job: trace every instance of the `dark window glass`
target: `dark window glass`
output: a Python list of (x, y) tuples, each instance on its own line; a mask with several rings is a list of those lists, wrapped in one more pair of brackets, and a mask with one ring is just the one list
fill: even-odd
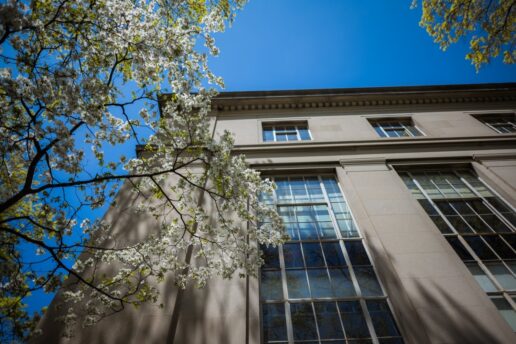
[(359, 267), (355, 267), (354, 270), (356, 276), (363, 296), (379, 296), (383, 295), (383, 293), (376, 277), (376, 275), (372, 267), (361, 266)]
[(446, 216), (447, 219), (455, 229), (457, 232), (462, 233), (471, 233), (473, 232), (466, 222), (459, 216)]
[(505, 234), (507, 235), (502, 235), (502, 236), (508, 243), (510, 247), (516, 250), (516, 235), (514, 234)]
[(444, 215), (457, 215), (457, 214), (453, 208), (452, 208), (448, 202), (444, 201), (437, 201), (436, 204), (441, 211)]
[(431, 219), (436, 225), (437, 226), (441, 233), (446, 234), (453, 233), (451, 229), (449, 227), (447, 223), (443, 220), (441, 216), (430, 216)]
[(468, 201), (468, 204), (479, 214), (492, 214), (492, 211), (484, 204), (482, 200), (471, 200), (473, 201)]
[(471, 208), (469, 207), (465, 201), (451, 201), (450, 204), (455, 210), (457, 212), (462, 215), (471, 215), (475, 214)]
[(369, 259), (361, 241), (346, 241), (345, 244), (346, 249), (351, 262), (354, 265), (371, 265)]
[(497, 259), (495, 255), (491, 249), (487, 246), (479, 236), (469, 236), (464, 238), (466, 241), (481, 260)]
[(323, 339), (343, 339), (344, 336), (337, 311), (336, 302), (318, 302), (314, 304), (315, 310), (319, 332), (320, 338)]
[(286, 270), (287, 284), (289, 298), (310, 298), (308, 287), (306, 274), (305, 270)]
[(482, 215), (482, 217), (491, 227), (494, 231), (500, 233), (504, 233), (511, 232), (511, 231), (507, 225), (500, 220), (497, 216), (493, 215)]
[(262, 253), (262, 258), (264, 259), (264, 263), (263, 267), (264, 269), (273, 268), (278, 268), (280, 267), (279, 263), (278, 248), (276, 247), (268, 246), (270, 247), (264, 246), (261, 247)]
[[(493, 231), (490, 226), (485, 223), (480, 217), (476, 215), (471, 215), (473, 216), (462, 216), (465, 220), (474, 231), (478, 233), (492, 233)], [(487, 215), (482, 215), (483, 218)], [(490, 223), (489, 221), (486, 222)], [(485, 217), (484, 220), (486, 220)]]
[(322, 251), (321, 247), (319, 243), (303, 243), (303, 250), (307, 267), (324, 267), (325, 265)]
[(432, 215), (436, 215), (438, 214), (436, 210), (432, 204), (427, 200), (423, 199), (418, 199), (419, 202), (426, 212), (427, 214)]
[(329, 269), (331, 280), (331, 284), (333, 292), (333, 296), (338, 297), (351, 297), (356, 295), (355, 289), (351, 280), (350, 274), (348, 268), (337, 268), (335, 269)]
[(499, 256), (503, 259), (516, 259), (516, 255), (512, 249), (498, 236), (483, 236), (483, 238)]
[(281, 271), (273, 271), (263, 270), (261, 274), (261, 295), (263, 300), (280, 300), (283, 296), (281, 278)]
[(287, 336), (285, 316), (285, 307), (283, 303), (275, 303), (271, 304), (262, 304), (263, 327), (264, 341), (283, 340), (287, 340)]
[(369, 338), (370, 336), (364, 316), (359, 301), (348, 301), (346, 302), (338, 302), (339, 309), (347, 338)]
[(399, 336), (399, 333), (386, 301), (382, 300), (368, 300), (367, 305), (375, 331), (378, 337), (391, 336)]
[(446, 237), (446, 238), (457, 254), (463, 260), (474, 260), (473, 258), (460, 241), (457, 237)]
[(304, 267), (300, 244), (296, 243), (288, 243), (283, 245), (283, 252), (285, 263), (285, 267), (289, 268)]
[(312, 297), (317, 298), (328, 297), (332, 297), (333, 295), (329, 279), (328, 274), (326, 269), (307, 269), (308, 273), (312, 295)]
[(294, 340), (310, 340), (317, 339), (317, 332), (311, 303), (291, 303), (290, 305), (292, 324), (294, 335)]
[(339, 266), (345, 266), (346, 264), (340, 245), (338, 242), (330, 242), (328, 243), (322, 243), (322, 245), (328, 267)]

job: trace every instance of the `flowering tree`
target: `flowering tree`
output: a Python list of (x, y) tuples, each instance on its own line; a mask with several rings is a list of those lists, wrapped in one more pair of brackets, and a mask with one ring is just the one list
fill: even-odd
[[(271, 191), (272, 185), (247, 166), (243, 157), (231, 155), (233, 140), (228, 132), (217, 138), (210, 133), (208, 114), (214, 90), (203, 88), (203, 82), (221, 85), (222, 81), (209, 72), (206, 56), (218, 54), (211, 33), (221, 31), (245, 0), (64, 0), (10, 1), (0, 6), (0, 41), (1, 47), (0, 104), (2, 111), (0, 125), (0, 339), (24, 338), (32, 331), (36, 320), (25, 309), (24, 299), (34, 290), (43, 289), (49, 293), (63, 287), (68, 311), (62, 317), (69, 326), (78, 321), (76, 309), (87, 314), (80, 318), (83, 325), (90, 325), (126, 306), (157, 300), (159, 291), (155, 283), (172, 274), (180, 288), (190, 284), (202, 286), (214, 275), (229, 277), (237, 271), (252, 275), (262, 261), (256, 243), (276, 245), (284, 238), (278, 215), (259, 201), (257, 194)], [(157, 219), (157, 230), (139, 242), (122, 245), (111, 237), (111, 223), (87, 218), (77, 223), (84, 211), (100, 207), (113, 198), (122, 182), (138, 196), (137, 210)], [(121, 154), (105, 154), (106, 149), (132, 141), (145, 149), (138, 157), (129, 158)], [(199, 201), (201, 192), (215, 207), (217, 220), (215, 226)], [(174, 94), (161, 103), (161, 117), (157, 112), (157, 92)], [(204, 262), (194, 267), (185, 257), (191, 255)], [(198, 41), (204, 42), (206, 53), (199, 48)], [(99, 268), (110, 266), (99, 275)], [(258, 220), (268, 218), (262, 226)]]
[[(503, 55), (503, 62), (511, 64), (516, 61), (516, 53), (514, 49), (516, 44), (516, 1), (510, 0), (422, 0), (422, 14), (420, 25), (426, 29), (428, 33), (443, 50), (447, 49), (451, 43), (456, 43), (462, 36), (471, 36), (470, 43), (470, 52), (466, 55), (466, 59), (471, 60), (477, 71), (484, 64), (489, 63), (491, 59), (501, 54)], [(417, 5), (418, 0), (413, 0), (413, 6)]]

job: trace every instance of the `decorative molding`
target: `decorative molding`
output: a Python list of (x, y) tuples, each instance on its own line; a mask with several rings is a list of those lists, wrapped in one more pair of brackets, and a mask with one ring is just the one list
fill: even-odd
[(257, 92), (230, 92), (222, 93), (212, 100), (212, 111), (222, 112), (295, 109), (308, 109), (341, 107), (375, 107), (417, 105), (456, 104), (516, 102), (516, 84), (495, 84), (491, 85), (458, 85), (423, 87), (393, 87), (385, 88), (316, 90)]

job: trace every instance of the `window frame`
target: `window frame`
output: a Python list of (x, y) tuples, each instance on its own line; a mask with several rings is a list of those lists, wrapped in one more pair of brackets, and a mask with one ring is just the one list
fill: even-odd
[[(408, 176), (423, 198), (418, 198), (413, 194), (414, 199), (418, 202), (431, 220), (432, 216), (418, 200), (425, 200), (433, 210), (446, 225), (449, 232), (445, 233), (438, 229), (452, 249), (459, 257), (473, 277), (496, 307), (494, 299), (503, 299), (511, 306), (513, 311), (516, 312), (516, 288), (506, 289), (502, 284), (488, 266), (502, 265), (512, 278), (516, 278), (516, 269), (511, 267), (508, 263), (516, 263), (516, 258), (504, 258), (492, 243), (488, 241), (485, 237), (497, 238), (515, 255), (516, 249), (512, 248), (508, 240), (509, 236), (516, 237), (516, 226), (488, 199), (493, 199), (505, 206), (514, 214), (516, 209), (484, 181), (478, 175), (472, 166), (434, 166), (397, 166), (396, 170), (401, 179), (403, 175)], [(461, 192), (457, 190), (453, 183), (447, 180), (446, 181), (453, 190), (460, 197), (447, 197), (436, 182), (430, 178), (433, 187), (443, 196), (439, 198), (432, 198), (414, 175), (414, 172), (423, 172), (426, 176), (429, 172), (448, 173), (453, 173), (469, 190), (474, 196), (463, 197)], [(450, 221), (444, 212), (436, 203), (440, 202), (464, 202), (474, 216), (478, 216), (491, 232), (478, 231), (463, 217), (468, 215), (451, 204), (451, 208), (470, 229), (470, 233), (460, 231)], [(480, 214), (478, 210), (469, 205), (468, 201), (472, 202), (477, 200), (481, 202), (492, 214), (508, 228), (509, 232), (498, 231), (482, 217), (490, 214)], [(479, 242), (493, 254), (494, 258), (481, 258), (467, 238), (478, 238)], [(486, 290), (486, 282), (480, 283), (470, 267), (479, 267), (481, 273), (487, 277), (489, 283), (493, 286), (495, 290)], [(463, 176), (468, 173), (478, 181), (481, 187), (485, 188), (492, 196), (487, 196), (483, 194)], [(448, 238), (455, 238), (471, 258), (463, 258)], [(415, 191), (403, 180), (411, 192)], [(467, 173), (461, 175), (462, 171)]]
[[(302, 120), (298, 121), (274, 122), (261, 122), (261, 131), (262, 133), (261, 138), (262, 142), (267, 143), (274, 143), (278, 142), (283, 143), (299, 142), (308, 141), (312, 141), (313, 139), (307, 120)], [(270, 129), (273, 139), (271, 140), (265, 140), (265, 129)], [(301, 130), (305, 128), (309, 138), (307, 139), (301, 139)], [(277, 137), (278, 131), (280, 134), (287, 135), (287, 140), (283, 141), (278, 140)], [(288, 137), (289, 134), (296, 134), (296, 140), (289, 140)], [(287, 130), (286, 127), (294, 127), (294, 130)], [(286, 128), (283, 130), (278, 130), (282, 127)]]
[[(473, 117), (494, 131), (499, 134), (516, 134), (516, 113), (512, 112), (503, 112), (501, 113), (492, 113), (472, 114)], [(511, 131), (502, 131), (498, 128), (501, 126), (506, 127), (512, 127)]]
[[(375, 131), (378, 136), (382, 138), (407, 138), (422, 137), (426, 135), (415, 123), (411, 115), (398, 117), (368, 117), (367, 119), (369, 123)], [(391, 136), (386, 129), (401, 129), (408, 136)], [(381, 124), (387, 124), (392, 127), (389, 128)], [(415, 136), (414, 132), (419, 133)], [(393, 124), (398, 124), (394, 127)]]
[[(276, 191), (272, 195), (272, 205), (276, 207), (289, 207), (324, 205), (328, 212), (335, 234), (335, 238), (297, 239), (288, 241), (284, 244), (278, 246), (279, 267), (275, 271), (279, 270), (281, 275), (282, 297), (278, 300), (267, 300), (262, 297), (262, 279), (259, 277), (259, 304), (261, 343), (266, 343), (263, 330), (263, 304), (284, 304), (285, 327), (287, 334), (287, 341), (278, 340), (278, 343), (292, 343), (297, 342), (294, 336), (294, 326), (292, 320), (291, 305), (296, 303), (310, 305), (311, 313), (314, 317), (314, 322), (318, 339), (309, 340), (313, 342), (332, 340), (321, 338), (317, 318), (316, 303), (324, 302), (336, 304), (338, 317), (341, 328), (345, 328), (338, 302), (357, 302), (368, 329), (370, 336), (371, 343), (380, 344), (368, 306), (368, 301), (377, 301), (384, 302), (387, 306), (399, 336), (381, 336), (380, 339), (399, 338), (404, 343), (404, 337), (399, 325), (399, 320), (393, 310), (392, 305), (372, 259), (371, 255), (347, 201), (336, 174), (332, 173), (306, 174), (296, 173), (294, 174), (280, 174), (266, 177), (274, 181), (279, 178), (304, 178), (317, 177), (323, 198), (320, 202), (309, 200), (305, 202), (296, 202), (294, 197), (292, 202), (279, 202)], [(322, 248), (323, 243), (338, 243), (345, 262), (345, 266), (349, 275), (349, 280), (357, 295), (341, 297), (312, 297), (312, 288), (308, 272), (310, 267), (296, 268), (288, 268), (285, 263), (284, 245), (290, 243), (296, 243), (301, 246), (305, 243), (320, 243)], [(355, 237), (343, 237), (334, 212), (332, 203), (323, 182), (323, 177), (329, 177), (335, 180), (339, 193), (343, 200), (355, 229)], [(370, 266), (378, 283), (382, 295), (364, 296), (354, 268)], [(287, 273), (288, 269), (293, 270), (298, 269), (305, 272), (307, 290), (309, 296), (296, 298), (289, 295)], [(370, 265), (353, 263), (345, 246), (347, 242), (361, 242)], [(324, 267), (311, 268), (312, 269), (324, 269), (328, 274), (331, 268), (326, 259), (326, 253), (323, 248)], [(306, 262), (304, 247), (301, 251), (302, 260)], [(289, 190), (293, 196), (292, 185), (289, 183)], [(331, 285), (332, 276), (328, 275)], [(264, 271), (262, 266), (259, 275)], [(309, 195), (308, 189), (306, 194)]]

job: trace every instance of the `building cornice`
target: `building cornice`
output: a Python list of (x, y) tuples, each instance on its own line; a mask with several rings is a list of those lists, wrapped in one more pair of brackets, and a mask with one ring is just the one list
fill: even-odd
[(212, 111), (220, 112), (295, 109), (345, 107), (378, 107), (408, 105), (458, 104), (479, 103), (497, 103), (516, 102), (516, 83), (502, 84), (457, 85), (437, 86), (395, 87), (369, 88), (337, 89), (277, 91), (237, 92), (223, 92), (212, 100)]

